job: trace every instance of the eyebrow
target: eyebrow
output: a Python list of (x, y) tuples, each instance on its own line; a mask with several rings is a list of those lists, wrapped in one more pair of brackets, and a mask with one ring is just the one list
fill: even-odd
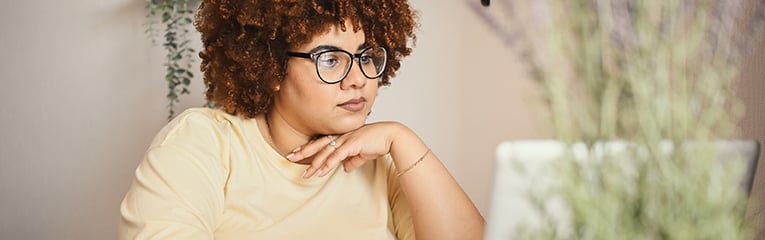
[[(320, 45), (310, 50), (309, 53), (315, 53), (320, 51), (331, 50), (342, 50), (342, 49), (336, 46), (332, 45)], [(357, 51), (363, 50), (363, 49), (367, 48), (367, 44), (365, 43), (363, 43), (358, 46)]]

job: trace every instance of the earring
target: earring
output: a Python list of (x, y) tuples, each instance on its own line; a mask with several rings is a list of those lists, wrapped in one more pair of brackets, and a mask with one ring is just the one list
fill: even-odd
[(280, 90), (280, 86), (276, 85), (278, 86), (274, 87), (274, 92), (278, 92)]

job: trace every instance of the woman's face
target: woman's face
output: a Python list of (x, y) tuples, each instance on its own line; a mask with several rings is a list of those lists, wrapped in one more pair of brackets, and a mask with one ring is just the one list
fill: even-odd
[[(314, 60), (305, 58), (289, 57), (287, 65), (287, 73), (285, 78), (279, 85), (279, 90), (275, 94), (273, 111), (280, 115), (291, 127), (308, 136), (345, 133), (361, 127), (365, 122), (374, 102), (378, 88), (378, 79), (367, 79), (359, 68), (358, 59), (353, 59), (353, 63), (349, 73), (341, 82), (334, 84), (327, 84), (319, 78)], [(329, 31), (314, 37), (311, 42), (290, 50), (291, 52), (312, 53), (332, 49), (341, 49), (354, 54), (361, 52), (365, 47), (365, 35), (362, 31), (354, 32), (351, 24), (346, 22), (346, 31), (342, 31), (339, 26), (332, 26)]]

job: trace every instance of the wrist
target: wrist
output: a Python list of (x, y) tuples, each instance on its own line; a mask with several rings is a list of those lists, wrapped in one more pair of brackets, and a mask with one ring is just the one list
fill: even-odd
[(424, 152), (428, 151), (429, 149), (419, 137), (411, 129), (404, 125), (399, 123), (394, 123), (390, 134), (390, 146), (389, 151), (394, 162), (400, 173), (405, 169), (414, 164), (420, 159)]

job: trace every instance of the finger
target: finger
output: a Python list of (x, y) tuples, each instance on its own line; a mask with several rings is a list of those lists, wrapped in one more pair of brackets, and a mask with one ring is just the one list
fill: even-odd
[(296, 162), (312, 156), (323, 149), (331, 140), (325, 137), (322, 137), (317, 139), (312, 140), (305, 144), (296, 148), (290, 153), (286, 157), (289, 161)]
[(318, 175), (320, 178), (328, 174), (329, 170), (333, 169), (339, 166), (342, 162), (355, 154), (348, 152), (349, 146), (345, 145), (343, 147), (335, 149), (334, 151), (330, 152), (329, 157), (328, 155), (323, 167)]
[(312, 177), (322, 170), (322, 168), (324, 165), (328, 155), (336, 149), (333, 146), (325, 145), (324, 148), (313, 156), (313, 160), (311, 162), (310, 166), (306, 170), (303, 175), (303, 178), (308, 178)]

